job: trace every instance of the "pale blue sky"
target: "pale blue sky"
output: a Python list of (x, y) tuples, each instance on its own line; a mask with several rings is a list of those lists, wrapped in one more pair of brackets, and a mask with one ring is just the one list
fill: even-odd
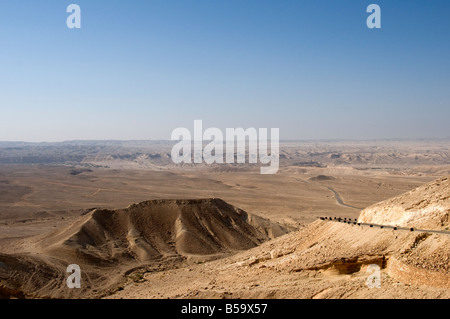
[[(144, 1), (64, 0), (1, 0), (0, 5), (0, 141), (58, 141), (80, 139), (169, 139), (173, 129), (182, 126), (192, 130), (194, 119), (202, 119), (204, 127), (278, 127), (281, 139), (321, 139), (334, 138), (353, 139), (450, 137), (450, 0), (421, 1), (289, 0), (150, 0)], [(66, 8), (71, 2), (81, 6), (82, 29), (69, 30), (66, 25)], [(375, 30), (366, 27), (366, 7), (372, 3), (380, 4), (383, 28)]]

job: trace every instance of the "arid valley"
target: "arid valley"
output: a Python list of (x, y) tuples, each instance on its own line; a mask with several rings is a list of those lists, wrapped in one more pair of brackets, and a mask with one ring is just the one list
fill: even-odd
[[(360, 298), (449, 298), (450, 278), (450, 140), (321, 141), (280, 142), (280, 169), (275, 175), (260, 175), (258, 167), (246, 164), (174, 165), (170, 158), (170, 142), (118, 141), (47, 143), (0, 143), (0, 297), (7, 298)], [(81, 289), (68, 289), (66, 267), (71, 264), (81, 266)], [(367, 284), (370, 265), (378, 265), (381, 272), (380, 287), (371, 289)]]

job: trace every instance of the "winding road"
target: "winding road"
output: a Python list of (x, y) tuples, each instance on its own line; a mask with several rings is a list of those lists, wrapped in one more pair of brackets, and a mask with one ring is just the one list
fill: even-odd
[(342, 206), (343, 206), (355, 209), (362, 210), (363, 208), (358, 207), (350, 205), (344, 203), (339, 193), (334, 189), (328, 186), (324, 186), (320, 185), (323, 187), (327, 187), (326, 188), (333, 192), (335, 198), (337, 203)]
[(305, 183), (312, 184), (325, 188), (332, 192), (335, 198), (337, 204), (342, 206), (354, 209), (362, 210), (363, 208), (358, 207), (347, 204), (343, 201), (341, 196), (340, 195), (336, 190), (331, 187), (323, 185), (322, 185), (319, 183), (317, 183), (302, 179), (303, 178), (295, 178), (295, 179)]

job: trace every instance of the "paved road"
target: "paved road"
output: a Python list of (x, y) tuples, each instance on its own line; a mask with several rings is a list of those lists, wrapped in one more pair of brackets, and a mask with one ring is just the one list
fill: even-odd
[(323, 186), (325, 187), (334, 193), (334, 198), (335, 196), (336, 201), (339, 205), (351, 208), (362, 210), (362, 208), (361, 208), (344, 203), (339, 193), (334, 189), (328, 186)]
[(363, 208), (358, 207), (346, 204), (342, 199), (342, 198), (338, 192), (334, 189), (331, 187), (323, 185), (319, 183), (313, 182), (300, 178), (296, 178), (296, 180), (298, 180), (302, 182), (316, 185), (321, 187), (326, 188), (332, 192), (333, 192), (335, 199), (338, 205), (339, 205), (355, 209), (362, 210)]

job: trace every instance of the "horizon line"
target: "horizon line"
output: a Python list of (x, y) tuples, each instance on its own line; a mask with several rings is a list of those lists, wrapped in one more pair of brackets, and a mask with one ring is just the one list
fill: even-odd
[[(279, 142), (287, 143), (290, 142), (335, 142), (350, 141), (354, 142), (375, 141), (435, 141), (450, 140), (450, 137), (427, 137), (407, 138), (393, 137), (391, 138), (367, 138), (363, 139), (353, 138), (321, 138), (315, 139), (311, 138), (307, 139), (280, 139)], [(12, 143), (20, 144), (18, 143), (29, 144), (53, 144), (76, 143), (89, 142), (93, 143), (110, 142), (175, 142), (179, 142), (179, 140), (161, 139), (93, 139), (76, 139), (72, 140), (52, 141), (35, 141), (13, 140), (0, 140), (0, 143)], [(212, 140), (203, 140), (203, 142), (208, 142)], [(198, 141), (192, 139), (192, 142)], [(198, 140), (199, 143), (202, 140)], [(228, 140), (224, 140), (224, 142)]]

